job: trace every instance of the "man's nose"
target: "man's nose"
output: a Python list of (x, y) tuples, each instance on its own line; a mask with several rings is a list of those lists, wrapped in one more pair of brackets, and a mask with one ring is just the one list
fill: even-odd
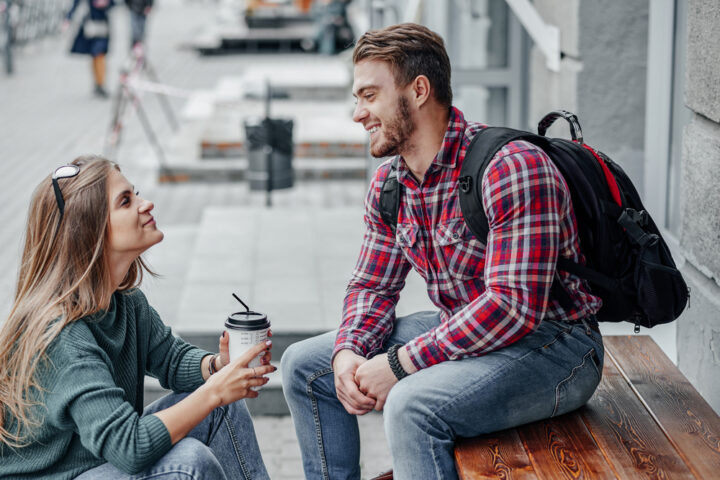
[(358, 103), (355, 107), (352, 118), (354, 122), (358, 122), (358, 123), (362, 122), (365, 117), (367, 117), (368, 112), (366, 108), (364, 107), (358, 102)]

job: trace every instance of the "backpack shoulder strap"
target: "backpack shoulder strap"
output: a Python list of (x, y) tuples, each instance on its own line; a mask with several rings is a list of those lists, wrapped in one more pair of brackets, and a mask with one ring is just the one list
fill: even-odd
[(468, 146), (462, 165), (460, 175), (458, 179), (458, 194), (461, 209), (465, 222), (475, 237), (483, 243), (487, 243), (487, 237), (489, 230), (488, 220), (483, 207), (481, 186), (484, 173), (492, 159), (507, 143), (518, 140), (525, 140), (542, 148), (546, 142), (544, 138), (529, 132), (502, 127), (487, 127), (477, 133)]
[[(489, 225), (482, 202), (482, 178), (490, 162), (501, 149), (508, 143), (519, 140), (525, 140), (541, 148), (547, 149), (547, 138), (527, 132), (503, 127), (487, 127), (476, 134), (469, 145), (464, 158), (458, 183), (458, 193), (461, 210), (466, 224), (476, 238), (486, 244), (489, 231)], [(555, 271), (551, 288), (551, 295), (558, 300), (563, 307), (568, 309), (573, 307), (573, 301), (561, 281), (557, 271)]]
[(390, 169), (383, 183), (380, 194), (379, 202), (380, 214), (383, 221), (391, 230), (394, 234), (396, 230), (397, 220), (399, 210), (401, 193), (401, 186), (397, 179), (398, 161), (399, 157), (395, 157), (390, 166)]

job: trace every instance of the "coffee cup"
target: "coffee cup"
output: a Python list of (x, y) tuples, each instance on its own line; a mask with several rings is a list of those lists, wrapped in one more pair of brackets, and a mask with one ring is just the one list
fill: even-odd
[[(230, 361), (234, 360), (242, 355), (253, 346), (261, 342), (266, 342), (270, 325), (266, 315), (261, 313), (247, 310), (249, 311), (237, 312), (230, 314), (225, 322), (226, 330), (229, 336), (229, 351)], [(261, 365), (261, 358), (265, 352), (263, 351), (256, 357), (251, 360), (248, 365), (249, 368), (257, 367)]]
[[(270, 328), (270, 324), (266, 315), (258, 312), (251, 311), (247, 305), (234, 293), (231, 295), (241, 304), (245, 307), (246, 311), (242, 312), (236, 312), (229, 315), (225, 322), (226, 330), (228, 334), (229, 348), (229, 356), (231, 362), (241, 356), (252, 347), (267, 340)], [(261, 366), (261, 359), (265, 352), (264, 350), (257, 356), (249, 361), (248, 368), (252, 368)], [(261, 387), (252, 387), (252, 390), (258, 391)]]

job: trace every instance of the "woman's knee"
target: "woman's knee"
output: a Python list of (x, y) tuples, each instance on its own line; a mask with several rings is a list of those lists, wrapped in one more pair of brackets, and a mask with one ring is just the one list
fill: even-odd
[(223, 469), (212, 449), (199, 440), (192, 438), (185, 438), (181, 440), (160, 460), (166, 468), (175, 468), (190, 472), (198, 478), (210, 478), (225, 479), (226, 477)]
[(231, 403), (221, 408), (221, 411), (225, 420), (240, 430), (251, 428), (253, 424), (251, 415), (244, 399), (242, 399)]

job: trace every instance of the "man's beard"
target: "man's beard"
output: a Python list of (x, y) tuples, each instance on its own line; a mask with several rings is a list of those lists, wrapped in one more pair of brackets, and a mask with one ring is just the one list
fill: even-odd
[(411, 116), (408, 100), (403, 95), (398, 98), (396, 113), (388, 122), (384, 122), (383, 135), (385, 139), (384, 143), (371, 146), (371, 155), (376, 158), (380, 158), (399, 154), (408, 147), (408, 143), (412, 134), (415, 130), (415, 124)]

